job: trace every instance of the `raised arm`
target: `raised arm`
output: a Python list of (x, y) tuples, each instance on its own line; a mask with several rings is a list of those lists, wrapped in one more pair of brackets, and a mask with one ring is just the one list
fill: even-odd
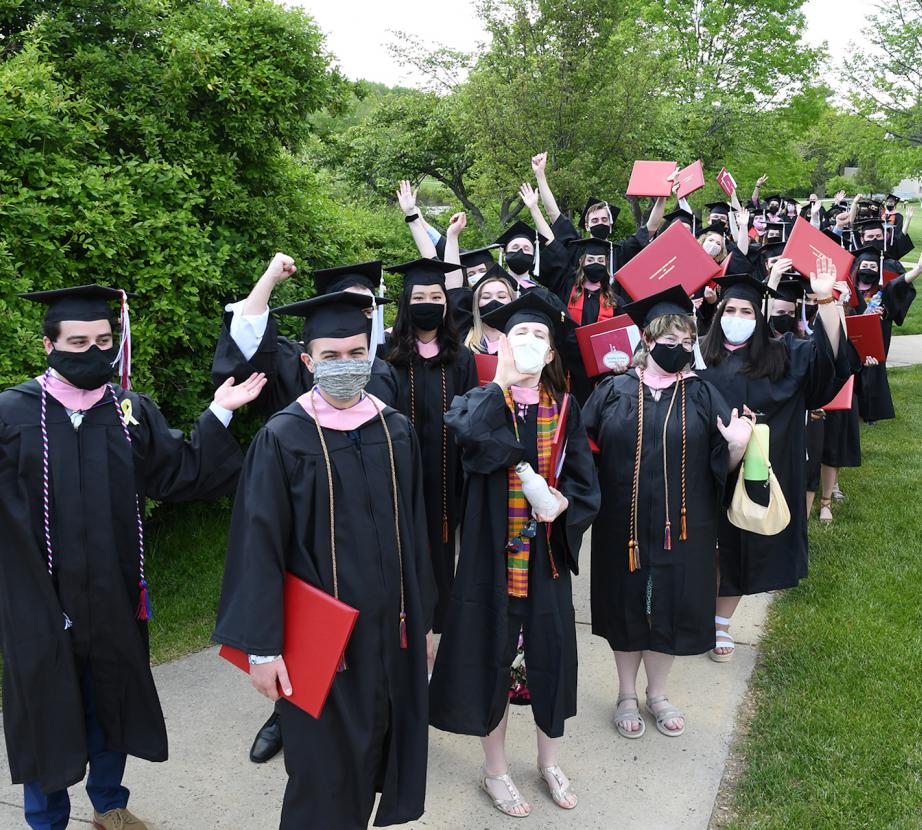
[(411, 183), (407, 180), (402, 180), (396, 195), (398, 203), (406, 218), (410, 231), (421, 257), (428, 258), (433, 258), (437, 257), (435, 246), (426, 230), (426, 224), (417, 208), (417, 191), (413, 189)]
[[(466, 226), (466, 213), (458, 212), (451, 217), (446, 233), (446, 241), (444, 255), (445, 263), (460, 264), (460, 257), (459, 238), (461, 233)], [(460, 268), (445, 275), (446, 287), (449, 290), (463, 287), (464, 283), (463, 269)]]
[(294, 274), (297, 270), (293, 258), (280, 252), (273, 257), (266, 270), (253, 287), (243, 304), (242, 314), (248, 316), (263, 315), (268, 309), (268, 302), (275, 287)]
[(538, 202), (538, 193), (527, 183), (523, 183), (519, 192), (520, 197), (530, 212), (537, 231), (548, 240), (548, 243), (554, 240), (554, 234), (551, 228), (540, 209)]
[(547, 151), (532, 157), (531, 162), (533, 171), (535, 174), (541, 199), (551, 224), (557, 221), (561, 213), (559, 207), (547, 181), (546, 173)]
[(837, 275), (836, 268), (831, 259), (821, 255), (817, 260), (817, 270), (810, 274), (811, 289), (818, 301), (818, 314), (822, 320), (828, 341), (833, 355), (838, 356), (842, 326), (839, 311), (836, 306), (833, 293)]
[(767, 182), (768, 176), (763, 174), (757, 181), (752, 194), (751, 201), (754, 208), (758, 208), (760, 201), (760, 192), (761, 186)]
[(749, 231), (749, 222), (750, 214), (748, 210), (741, 208), (739, 210), (730, 214), (731, 222), (735, 221), (738, 227), (735, 234), (737, 247), (743, 256), (747, 256), (749, 251), (750, 242)]

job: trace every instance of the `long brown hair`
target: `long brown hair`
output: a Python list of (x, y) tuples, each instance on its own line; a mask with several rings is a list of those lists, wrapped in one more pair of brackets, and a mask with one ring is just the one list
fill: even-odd
[[(600, 299), (604, 306), (611, 308), (617, 307), (618, 301), (612, 286), (612, 278), (610, 277), (608, 281), (602, 284), (600, 291)], [(578, 264), (575, 279), (574, 286), (568, 302), (572, 302), (576, 300), (583, 289), (586, 279), (585, 273), (583, 267), (583, 258), (581, 257)], [(606, 263), (606, 267), (610, 267), (610, 263)]]

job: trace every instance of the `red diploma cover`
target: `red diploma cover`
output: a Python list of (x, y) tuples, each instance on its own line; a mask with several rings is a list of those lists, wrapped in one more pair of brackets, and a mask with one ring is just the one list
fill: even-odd
[(704, 187), (705, 181), (702, 161), (698, 160), (680, 171), (678, 178), (679, 188), (675, 196), (680, 199), (685, 198), (692, 193)]
[(497, 355), (474, 353), (474, 357), (479, 385), (483, 386), (493, 381), (496, 371), (498, 360)]
[(858, 352), (863, 364), (867, 357), (872, 357), (882, 364), (885, 360), (884, 346), (880, 314), (871, 313), (871, 314), (847, 316), (845, 320), (848, 339), (852, 342)]
[(723, 167), (715, 180), (724, 191), (728, 197), (732, 199), (734, 193), (737, 187), (736, 183), (732, 176), (729, 172), (726, 167)]
[[(351, 607), (287, 572), (284, 583), (284, 638), (282, 654), (292, 686), (292, 695), (285, 698), (317, 719), (323, 708), (360, 611)], [(219, 655), (248, 674), (250, 670), (248, 655), (233, 647), (222, 644)], [(393, 636), (397, 636), (396, 622)]]
[(885, 269), (883, 272), (882, 285), (886, 285), (893, 280), (898, 278), (901, 274), (895, 271)]
[(798, 217), (783, 249), (781, 256), (792, 260), (792, 267), (808, 278), (811, 272), (816, 274), (818, 258), (823, 254), (831, 259), (836, 269), (837, 279), (847, 281), (852, 287), (849, 305), (853, 306), (857, 305), (857, 295), (851, 282), (850, 274), (854, 256), (840, 245), (830, 239), (802, 217)]
[(680, 285), (690, 295), (708, 283), (721, 268), (702, 248), (684, 223), (678, 222), (671, 226), (625, 265), (616, 272), (616, 278), (633, 300), (639, 300), (675, 285)]
[(592, 377), (613, 371), (619, 363), (629, 363), (640, 338), (639, 330), (628, 315), (622, 314), (609, 319), (578, 327), (575, 332), (582, 360), (588, 376)]
[(629, 183), (626, 192), (627, 196), (644, 196), (663, 197), (671, 195), (673, 183), (667, 180), (669, 176), (676, 172), (678, 166), (675, 162), (663, 161), (643, 161), (637, 160), (634, 164)]
[(854, 385), (854, 375), (851, 375), (838, 394), (834, 397), (832, 401), (821, 408), (826, 411), (846, 410), (850, 410), (852, 406)]

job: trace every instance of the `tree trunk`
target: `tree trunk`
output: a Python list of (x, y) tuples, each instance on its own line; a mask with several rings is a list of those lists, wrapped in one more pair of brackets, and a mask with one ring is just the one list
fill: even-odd
[[(500, 221), (503, 226), (508, 224), (517, 217), (524, 207), (524, 204), (517, 194), (503, 198), (501, 209)], [(515, 208), (511, 209), (513, 202), (518, 202)]]
[(635, 222), (635, 229), (638, 230), (643, 226), (643, 217), (639, 197), (633, 196), (627, 196), (626, 198), (629, 203), (631, 208), (631, 212)]
[(437, 175), (431, 174), (435, 179), (439, 181), (451, 190), (461, 203), (464, 208), (474, 220), (478, 226), (483, 227), (486, 223), (483, 215), (478, 206), (472, 202), (467, 193), (462, 181), (458, 180), (448, 180)]

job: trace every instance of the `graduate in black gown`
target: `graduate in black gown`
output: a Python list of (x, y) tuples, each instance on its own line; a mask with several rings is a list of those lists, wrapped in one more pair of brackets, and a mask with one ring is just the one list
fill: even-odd
[[(707, 368), (698, 373), (717, 388), (730, 407), (740, 409), (746, 406), (770, 429), (769, 459), (787, 502), (791, 517), (789, 525), (777, 535), (767, 536), (741, 530), (722, 517), (719, 538), (720, 579), (716, 623), (720, 645), (708, 654), (718, 662), (725, 662), (734, 650), (728, 630), (730, 619), (742, 595), (793, 587), (807, 575), (807, 526), (804, 502), (805, 410), (820, 408), (832, 399), (851, 374), (845, 350), (838, 347), (845, 336), (833, 293), (837, 278), (832, 262), (824, 257), (819, 260), (817, 273), (810, 276), (812, 290), (820, 307), (812, 339), (798, 340), (790, 333), (775, 341), (762, 311), (763, 297), (773, 289), (746, 276), (717, 279), (724, 291), (711, 328), (701, 347)], [(727, 483), (731, 491), (736, 478)]]
[(382, 352), (394, 370), (398, 384), (397, 409), (409, 418), (419, 440), (423, 462), (424, 490), (430, 550), (438, 592), (434, 631), (441, 631), (455, 569), (456, 549), (456, 530), (459, 518), (462, 479), (458, 448), (448, 432), (443, 417), (454, 397), (478, 385), (472, 353), (460, 343), (448, 309), (445, 274), (457, 269), (457, 265), (430, 259), (420, 259), (386, 269), (403, 276), (403, 287), (391, 336)]
[(614, 652), (620, 682), (614, 726), (624, 738), (639, 738), (645, 730), (636, 692), (636, 675), (643, 661), (647, 680), (646, 705), (660, 732), (673, 738), (685, 732), (685, 716), (666, 698), (666, 684), (674, 656), (703, 654), (714, 646), (713, 612), (716, 599), (716, 549), (726, 476), (741, 460), (752, 429), (751, 421), (730, 413), (718, 391), (691, 371), (696, 333), (692, 301), (678, 285), (624, 308), (644, 334), (630, 371), (604, 380), (594, 391), (583, 412), (588, 434), (599, 448), (599, 477), (604, 508), (592, 527), (592, 633), (606, 639)]
[[(143, 519), (146, 499), (181, 501), (222, 496), (233, 490), (243, 457), (227, 427), (233, 410), (256, 397), (266, 379), (255, 376), (235, 388), (230, 380), (217, 390), (213, 404), (198, 420), (189, 439), (172, 429), (151, 399), (128, 389), (130, 343), (125, 294), (113, 288), (85, 286), (23, 295), (48, 306), (43, 328), (48, 371), (0, 394), (0, 532), (4, 540), (0, 563), (0, 644), (2, 648), (4, 729), (12, 782), (24, 784), (26, 824), (33, 828), (65, 828), (71, 808), (66, 788), (84, 779), (89, 764), (88, 790), (97, 829), (145, 826), (126, 810), (129, 792), (121, 783), (127, 754), (155, 762), (167, 759), (166, 729), (150, 667), (148, 632), (152, 591), (145, 578)], [(113, 340), (111, 302), (122, 302), (121, 339)], [(121, 386), (112, 382), (114, 362), (119, 361)]]
[(371, 373), (365, 309), (371, 299), (343, 291), (281, 308), (277, 312), (304, 316), (305, 353), (317, 385), (272, 417), (257, 435), (248, 451), (234, 506), (223, 585), (214, 640), (250, 654), (251, 680), (258, 690), (273, 700), (292, 686), (284, 662), (283, 581), (287, 571), (360, 611), (345, 653), (346, 670), (337, 673), (323, 711), (316, 719), (283, 698), (279, 704), (288, 779), (279, 826), (284, 830), (366, 830), (378, 791), (381, 795), (374, 826), (404, 823), (419, 818), (424, 808), (427, 759), (427, 645), (434, 603), (434, 590), (426, 530), (420, 448), (408, 419), (364, 390)]
[[(227, 305), (212, 365), (212, 376), (216, 386), (230, 376), (240, 381), (256, 371), (266, 374), (268, 382), (256, 405), (261, 415), (268, 417), (284, 408), (313, 386), (313, 379), (302, 357), (304, 353), (302, 344), (279, 334), (276, 321), (269, 313), (269, 301), (274, 289), (297, 272), (294, 259), (282, 253), (277, 253), (246, 299)], [(378, 306), (389, 302), (374, 295), (381, 278), (381, 261), (373, 261), (314, 271), (313, 278), (317, 294), (347, 290), (374, 297)], [(397, 381), (391, 366), (382, 359), (375, 358), (367, 390), (389, 405), (394, 405), (397, 398)], [(369, 319), (380, 312), (369, 307)], [(379, 327), (372, 326), (376, 337)]]
[[(279, 334), (276, 319), (270, 315), (268, 304), (274, 290), (298, 271), (294, 259), (282, 253), (277, 253), (246, 299), (227, 305), (212, 365), (212, 379), (218, 386), (230, 377), (240, 380), (255, 371), (263, 372), (269, 380), (255, 405), (262, 416), (267, 418), (284, 408), (315, 384), (305, 361), (303, 345)], [(318, 295), (346, 290), (374, 298), (378, 307), (390, 301), (374, 296), (374, 289), (381, 277), (381, 261), (363, 263), (313, 271), (313, 281)], [(277, 708), (257, 732), (249, 753), (249, 759), (255, 763), (266, 763), (282, 750), (282, 737)], [(376, 355), (367, 391), (392, 407), (397, 400), (397, 380), (391, 365)], [(381, 313), (370, 306), (367, 310), (373, 339), (377, 337), (380, 321), (372, 317)]]
[[(569, 810), (577, 801), (556, 759), (566, 719), (576, 714), (577, 653), (570, 573), (577, 573), (580, 542), (599, 509), (598, 483), (578, 404), (565, 390), (563, 372), (553, 344), (572, 322), (535, 292), (531, 292), (489, 315), (488, 323), (503, 331), (495, 381), (454, 399), (445, 420), (462, 448), (462, 461), (467, 478), (459, 565), (430, 687), (431, 724), (442, 730), (482, 737), (485, 756), (480, 782), (500, 812), (523, 816), (531, 810), (508, 775), (504, 743), (508, 711), (511, 669), (522, 636), (532, 710), (538, 731), (538, 766), (556, 804)], [(565, 445), (562, 467), (548, 506), (531, 509), (515, 467), (524, 461), (546, 481), (554, 464), (554, 440), (562, 417), (566, 421), (560, 432)]]
[(502, 306), (511, 303), (515, 296), (514, 279), (498, 265), (494, 265), (478, 283), (473, 292), (472, 301), (471, 324), (463, 344), (475, 354), (497, 354), (501, 333), (483, 321), (483, 317)]

